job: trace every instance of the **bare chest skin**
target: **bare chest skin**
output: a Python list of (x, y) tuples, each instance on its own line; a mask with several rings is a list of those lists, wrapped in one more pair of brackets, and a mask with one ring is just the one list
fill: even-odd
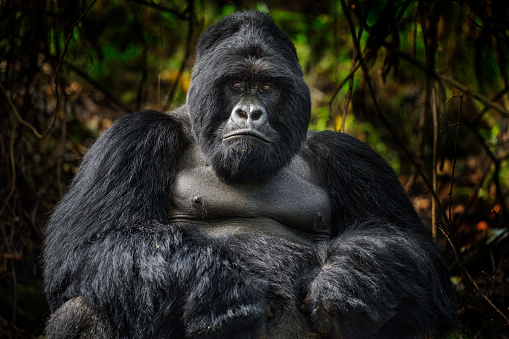
[[(169, 220), (195, 225), (212, 236), (227, 234), (260, 234), (284, 237), (290, 240), (311, 242), (328, 238), (330, 234), (331, 224), (331, 210), (328, 195), (324, 190), (312, 182), (309, 167), (301, 157), (296, 156), (292, 163), (273, 177), (262, 183), (244, 183), (240, 184), (225, 182), (217, 177), (211, 166), (207, 166), (202, 156), (185, 156), (183, 168), (176, 174), (168, 210)], [(199, 149), (194, 149), (186, 154), (200, 154)]]

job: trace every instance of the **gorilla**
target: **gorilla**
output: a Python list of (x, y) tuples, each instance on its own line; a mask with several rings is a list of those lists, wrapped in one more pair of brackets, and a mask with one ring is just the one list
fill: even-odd
[(293, 44), (266, 14), (248, 11), (227, 16), (208, 29), (200, 39), (186, 104), (170, 113), (145, 111), (121, 117), (96, 141), (85, 156), (69, 190), (54, 209), (47, 227), (44, 251), (45, 292), (52, 312), (47, 328), (47, 338), (424, 338), (437, 338), (449, 332), (455, 326), (455, 308), (447, 270), (428, 230), (424, 227), (388, 163), (365, 144), (345, 134), (330, 131), (314, 132), (306, 130), (310, 119), (310, 96)]

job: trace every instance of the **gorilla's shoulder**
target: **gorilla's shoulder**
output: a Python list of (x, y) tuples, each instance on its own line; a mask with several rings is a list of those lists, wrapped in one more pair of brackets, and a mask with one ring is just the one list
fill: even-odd
[(344, 133), (336, 132), (327, 130), (318, 132), (310, 131), (307, 138), (306, 145), (308, 149), (312, 152), (314, 156), (326, 162), (330, 162), (332, 166), (343, 169), (358, 170), (364, 171), (370, 169), (377, 169), (378, 173), (381, 171), (391, 173), (393, 171), (383, 157), (382, 157), (368, 145), (354, 137)]
[(148, 110), (138, 112), (129, 114), (116, 120), (111, 127), (98, 138), (84, 157), (83, 165), (90, 162), (97, 163), (105, 159), (111, 162), (128, 162), (131, 154), (145, 154), (149, 157), (156, 152), (162, 151), (167, 152), (174, 152), (179, 149), (183, 138), (183, 126), (185, 123), (177, 117), (172, 114)]
[[(378, 205), (393, 206), (394, 211), (406, 210), (405, 215), (415, 216), (412, 205), (410, 204), (405, 192), (393, 170), (386, 160), (368, 145), (352, 136), (342, 133), (330, 131), (309, 132), (305, 149), (308, 153), (304, 153), (305, 159), (320, 169), (321, 179), (325, 184), (330, 195), (336, 197), (350, 196), (351, 200), (360, 203), (358, 192), (365, 192), (369, 198), (362, 198), (365, 205), (375, 203), (370, 207), (376, 210)], [(378, 210), (379, 215), (387, 216), (386, 210)], [(400, 220), (398, 216), (387, 217), (391, 220)], [(355, 220), (354, 216), (351, 221)]]
[(125, 141), (134, 142), (138, 140), (156, 137), (160, 139), (169, 134), (176, 136), (180, 138), (185, 138), (190, 133), (190, 120), (187, 111), (187, 107), (184, 105), (171, 112), (162, 112), (151, 110), (145, 110), (129, 114), (118, 119), (114, 123), (96, 142), (123, 142)]
[(160, 128), (164, 129), (165, 126), (171, 127), (176, 126), (179, 124), (178, 120), (166, 113), (150, 110), (138, 111), (140, 112), (131, 113), (116, 120), (113, 124), (104, 134), (101, 138), (115, 136), (119, 137), (125, 135), (131, 135), (144, 132), (146, 133), (155, 128)]
[(327, 149), (331, 149), (345, 151), (350, 151), (359, 150), (363, 151), (374, 152), (367, 144), (350, 135), (343, 133), (328, 130), (318, 131), (320, 132), (310, 131), (308, 133), (307, 140), (307, 144), (312, 147)]
[(113, 129), (126, 129), (130, 130), (143, 129), (153, 127), (169, 125), (176, 126), (180, 125), (186, 122), (187, 108), (183, 106), (171, 112), (161, 112), (153, 110), (145, 110), (129, 114), (116, 120), (112, 126)]

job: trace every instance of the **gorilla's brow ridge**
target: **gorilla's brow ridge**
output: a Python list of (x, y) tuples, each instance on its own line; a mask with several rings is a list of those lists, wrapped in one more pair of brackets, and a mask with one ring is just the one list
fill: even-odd
[(251, 68), (244, 63), (244, 64), (237, 65), (238, 67), (230, 69), (229, 71), (222, 74), (218, 79), (219, 83), (224, 83), (235, 80), (259, 81), (268, 82), (274, 82), (280, 84), (285, 84), (285, 86), (291, 86), (294, 81), (293, 77), (287, 73), (283, 72), (278, 72), (272, 69), (266, 68), (261, 67)]
[[(233, 79), (243, 79), (258, 80), (269, 79), (278, 80), (281, 82), (289, 83), (294, 81), (295, 73), (287, 64), (285, 64), (281, 57), (276, 55), (249, 55), (245, 56), (234, 53), (225, 56), (217, 66), (224, 70), (220, 75), (218, 79), (220, 81), (225, 81)], [(277, 68), (273, 67), (274, 63), (281, 66)]]

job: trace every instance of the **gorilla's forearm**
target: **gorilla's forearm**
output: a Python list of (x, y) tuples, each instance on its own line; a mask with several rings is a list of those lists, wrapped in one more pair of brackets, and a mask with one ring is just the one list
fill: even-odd
[(314, 322), (321, 331), (345, 338), (413, 338), (429, 329), (438, 329), (437, 333), (429, 333), (433, 337), (443, 334), (440, 329), (448, 329), (454, 322), (452, 292), (446, 268), (429, 232), (424, 227), (391, 168), (379, 155), (366, 145), (345, 134), (323, 132), (312, 135), (308, 143), (321, 168), (327, 170), (328, 176), (323, 183), (331, 197), (336, 236), (321, 253), (322, 261), (321, 271), (311, 285), (308, 300)]
[[(319, 329), (345, 339), (354, 338), (414, 338), (419, 334), (423, 335), (427, 329), (447, 327), (451, 319), (443, 316), (453, 307), (449, 296), (451, 292), (445, 269), (438, 252), (429, 236), (405, 233), (397, 227), (382, 219), (368, 219), (351, 225), (336, 239), (330, 242), (321, 254), (322, 260), (322, 268), (310, 288), (308, 300), (312, 318)], [(436, 337), (432, 332), (430, 337)]]
[[(184, 329), (191, 336), (227, 329), (232, 322), (243, 323), (242, 318), (265, 319), (265, 282), (256, 278), (234, 259), (227, 249), (196, 232), (188, 231), (177, 225), (166, 225), (153, 222), (148, 222), (126, 232), (118, 231), (110, 233), (90, 244), (84, 244), (77, 250), (67, 254), (68, 260), (58, 267), (52, 266), (46, 273), (48, 277), (46, 287), (49, 298), (69, 298), (82, 295), (89, 304), (107, 314), (115, 334), (138, 338), (145, 338), (161, 336), (171, 333), (178, 335)], [(71, 277), (64, 286), (59, 284), (65, 278), (60, 275), (66, 274)], [(150, 333), (150, 328), (165, 329), (165, 333)], [(138, 311), (136, 317), (131, 319), (129, 310), (134, 308)], [(219, 311), (227, 309), (228, 313)], [(179, 325), (183, 318), (184, 324)]]

